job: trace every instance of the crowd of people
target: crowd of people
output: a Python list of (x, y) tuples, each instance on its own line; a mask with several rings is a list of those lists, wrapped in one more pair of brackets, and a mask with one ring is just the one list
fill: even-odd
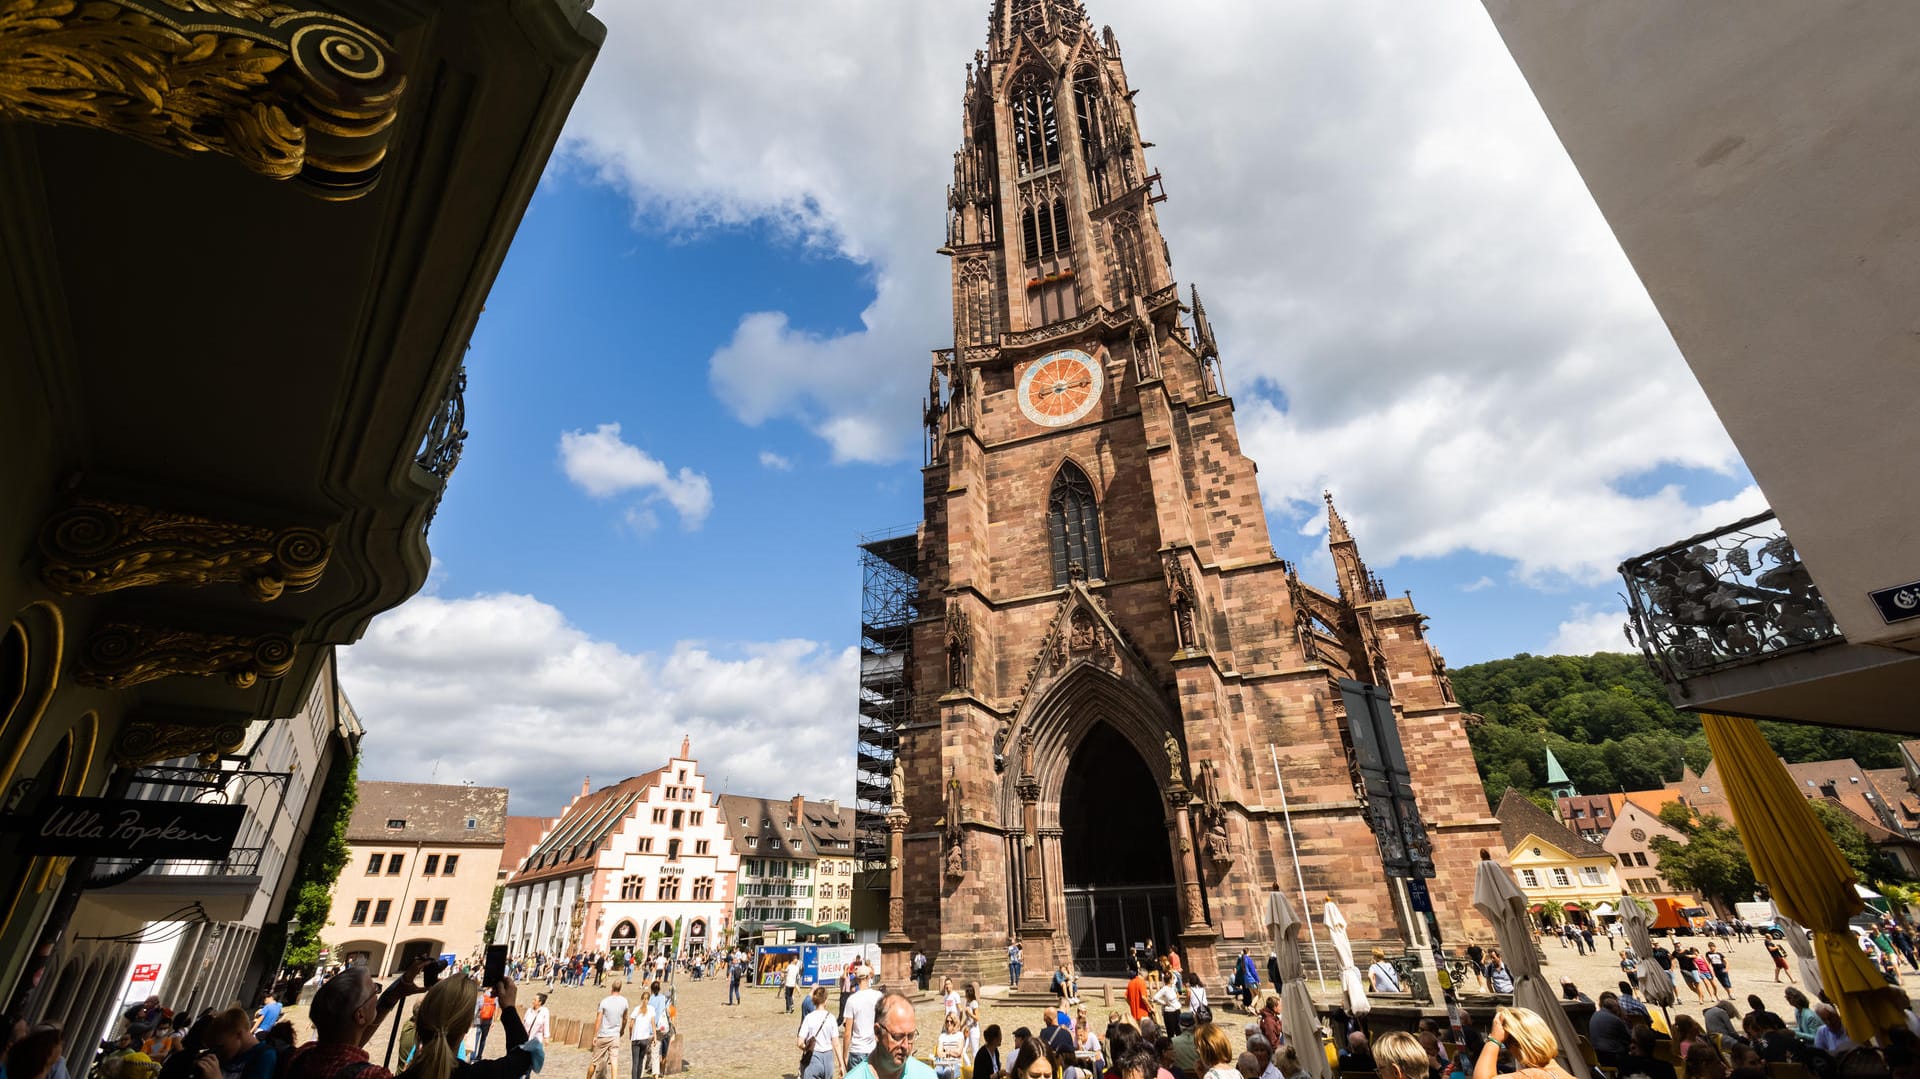
[(637, 948), (554, 956), (538, 953), (513, 960), (508, 965), (508, 972), (520, 982), (543, 981), (549, 990), (558, 985), (576, 987), (590, 985), (603, 988), (611, 977), (633, 984), (637, 976), (643, 979), (668, 979), (674, 972), (685, 973), (694, 978), (714, 975), (737, 957), (737, 952), (710, 951), (701, 947), (672, 955), (666, 947), (641, 952)]

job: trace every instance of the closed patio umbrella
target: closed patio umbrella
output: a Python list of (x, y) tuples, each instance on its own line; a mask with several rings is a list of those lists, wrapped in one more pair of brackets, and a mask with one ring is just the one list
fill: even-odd
[(1848, 923), (1864, 906), (1855, 889), (1856, 876), (1752, 720), (1702, 712), (1702, 719), (1727, 797), (1757, 880), (1766, 886), (1778, 911), (1813, 931), (1812, 945), (1825, 991), (1840, 1014), (1848, 1037), (1861, 1045), (1904, 1020), (1903, 994), (1890, 988), (1858, 946)]
[(1503, 959), (1514, 981), (1514, 1004), (1539, 1014), (1552, 1030), (1560, 1050), (1560, 1064), (1576, 1079), (1589, 1079), (1591, 1073), (1578, 1046), (1578, 1035), (1555, 995), (1541, 975), (1541, 960), (1536, 949), (1528, 915), (1528, 901), (1509, 873), (1484, 852), (1476, 874), (1473, 904), (1493, 926)]
[(1371, 1006), (1361, 974), (1355, 964), (1348, 935), (1348, 924), (1335, 901), (1330, 898), (1325, 903), (1323, 919), (1328, 929), (1333, 946), (1341, 962), (1341, 980), (1349, 1012), (1357, 1017), (1370, 1014)]
[(1283, 892), (1275, 891), (1268, 894), (1266, 925), (1270, 938), (1275, 944), (1282, 981), (1282, 1018), (1284, 1029), (1303, 1069), (1311, 1079), (1334, 1079), (1317, 1032), (1318, 1019), (1304, 976), (1304, 965), (1300, 950), (1299, 936), (1304, 924)]
[(1786, 947), (1795, 955), (1802, 980), (1809, 995), (1817, 1000), (1823, 992), (1823, 983), (1820, 976), (1820, 970), (1811, 939), (1802, 925), (1778, 911), (1776, 906), (1775, 922), (1784, 931)]
[(1638, 901), (1627, 895), (1622, 901), (1618, 909), (1627, 936), (1637, 959), (1635, 973), (1642, 1000), (1666, 1009), (1676, 1001), (1675, 987), (1669, 973), (1660, 967), (1652, 957), (1653, 947), (1645, 912)]

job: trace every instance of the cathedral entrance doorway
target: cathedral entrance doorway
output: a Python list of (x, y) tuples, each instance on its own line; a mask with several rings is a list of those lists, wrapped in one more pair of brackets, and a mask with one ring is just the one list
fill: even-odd
[(1062, 872), (1068, 934), (1076, 968), (1086, 974), (1126, 973), (1133, 950), (1152, 940), (1159, 949), (1173, 940), (1179, 923), (1174, 871), (1163, 802), (1154, 774), (1126, 738), (1104, 722), (1095, 725), (1074, 752), (1063, 782), (1060, 806)]

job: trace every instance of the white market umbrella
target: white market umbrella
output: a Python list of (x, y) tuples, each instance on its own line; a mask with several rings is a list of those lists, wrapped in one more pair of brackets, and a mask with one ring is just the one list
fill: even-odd
[(1812, 942), (1803, 926), (1778, 912), (1776, 907), (1775, 922), (1785, 933), (1785, 942), (1796, 958), (1804, 988), (1810, 997), (1817, 1000), (1823, 995), (1823, 984)]
[(1318, 1018), (1304, 976), (1304, 964), (1301, 956), (1299, 937), (1304, 924), (1282, 891), (1269, 892), (1265, 920), (1270, 940), (1275, 942), (1282, 981), (1282, 1023), (1305, 1073), (1312, 1079), (1334, 1079), (1317, 1032)]
[(1476, 874), (1473, 904), (1494, 928), (1504, 962), (1514, 981), (1514, 1005), (1534, 1011), (1548, 1024), (1558, 1042), (1560, 1064), (1576, 1079), (1591, 1079), (1591, 1072), (1578, 1046), (1578, 1034), (1541, 974), (1541, 959), (1535, 947), (1528, 916), (1528, 901), (1509, 873), (1484, 853)]
[(1328, 929), (1333, 946), (1341, 962), (1341, 980), (1349, 1012), (1358, 1018), (1370, 1014), (1371, 1005), (1361, 973), (1356, 967), (1348, 934), (1348, 924), (1335, 901), (1330, 898), (1325, 901), (1323, 920)]
[(1675, 1003), (1677, 995), (1671, 976), (1652, 957), (1653, 947), (1645, 913), (1637, 901), (1627, 896), (1620, 905), (1620, 915), (1637, 960), (1635, 975), (1642, 1000), (1666, 1009)]

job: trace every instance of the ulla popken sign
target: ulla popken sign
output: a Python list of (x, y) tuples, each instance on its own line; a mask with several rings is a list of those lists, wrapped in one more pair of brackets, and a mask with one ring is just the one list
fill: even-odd
[(161, 859), (220, 860), (228, 856), (240, 828), (246, 807), (237, 805), (59, 796), (48, 798), (37, 811), (26, 818), (21, 853), (56, 856), (90, 856)]

